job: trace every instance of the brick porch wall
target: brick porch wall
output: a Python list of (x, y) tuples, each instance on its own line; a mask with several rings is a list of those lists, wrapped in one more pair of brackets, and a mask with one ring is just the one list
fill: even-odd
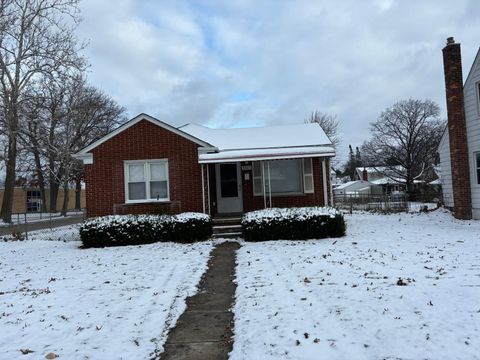
[(148, 121), (143, 120), (100, 145), (92, 151), (93, 155), (93, 165), (86, 165), (86, 197), (87, 217), (115, 214), (128, 214), (149, 213), (153, 212), (155, 208), (153, 204), (125, 204), (124, 161), (129, 160), (158, 159), (168, 159), (169, 177), (170, 202), (157, 205), (163, 212), (174, 213), (189, 211), (202, 212), (201, 171), (198, 162), (198, 145), (180, 136), (162, 128)]

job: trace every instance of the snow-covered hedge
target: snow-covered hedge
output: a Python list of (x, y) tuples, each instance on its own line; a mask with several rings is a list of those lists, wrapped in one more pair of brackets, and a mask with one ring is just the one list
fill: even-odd
[(193, 242), (208, 239), (212, 233), (212, 224), (210, 216), (199, 213), (183, 213), (178, 215), (115, 215), (88, 219), (80, 226), (80, 236), (84, 247), (97, 247), (130, 245), (134, 245), (168, 241), (185, 242)]
[(242, 228), (243, 236), (246, 241), (257, 241), (287, 239), (316, 239), (328, 237), (340, 237), (345, 235), (346, 227), (343, 215), (334, 208), (324, 207), (304, 207), (300, 208), (273, 208), (255, 211), (244, 214), (242, 221)]

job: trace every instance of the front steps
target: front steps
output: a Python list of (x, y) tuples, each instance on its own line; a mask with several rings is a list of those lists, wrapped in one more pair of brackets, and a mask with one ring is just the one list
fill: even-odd
[(241, 223), (241, 217), (215, 217), (212, 219), (213, 223), (213, 238), (242, 238)]

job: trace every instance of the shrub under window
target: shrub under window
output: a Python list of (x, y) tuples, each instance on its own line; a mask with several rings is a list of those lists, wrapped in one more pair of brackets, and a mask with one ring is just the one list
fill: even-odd
[(210, 216), (199, 213), (184, 213), (177, 215), (119, 215), (99, 217), (86, 220), (80, 227), (80, 236), (84, 247), (98, 247), (131, 245), (135, 245), (169, 241), (184, 242), (193, 242), (208, 239), (212, 233), (212, 224)]
[(322, 207), (304, 207), (302, 208), (274, 208), (255, 211), (247, 213), (243, 216), (242, 223), (242, 228), (243, 236), (246, 241), (259, 241), (285, 239), (290, 240), (315, 239), (330, 237), (340, 237), (345, 235), (346, 229), (346, 225), (342, 214), (334, 208)]

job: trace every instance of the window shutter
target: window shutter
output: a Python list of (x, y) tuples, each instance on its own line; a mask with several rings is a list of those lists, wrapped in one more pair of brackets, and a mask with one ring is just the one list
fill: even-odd
[(304, 159), (303, 160), (303, 175), (304, 189), (304, 193), (314, 193), (314, 184), (313, 173), (312, 158), (306, 158)]
[(256, 161), (252, 163), (252, 168), (253, 188), (253, 192), (255, 196), (258, 196), (263, 195), (263, 189), (262, 170), (261, 163), (260, 161)]

